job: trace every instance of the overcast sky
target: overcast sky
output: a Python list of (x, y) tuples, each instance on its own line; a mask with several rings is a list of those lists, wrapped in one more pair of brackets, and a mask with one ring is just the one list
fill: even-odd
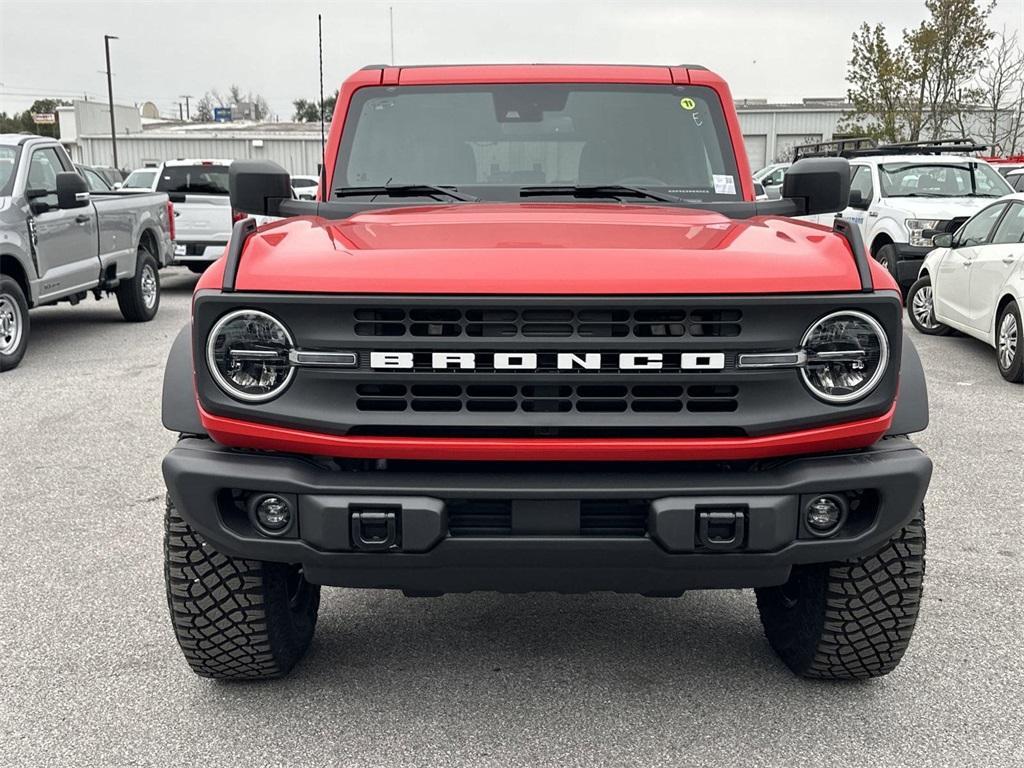
[[(883, 21), (894, 34), (924, 18), (923, 0), (621, 0), (381, 0), (308, 1), (288, 0), (89, 2), (50, 2), (46, 0), (0, 0), (0, 111), (23, 110), (39, 97), (106, 99), (103, 34), (120, 36), (111, 45), (116, 103), (155, 102), (165, 114), (176, 114), (181, 94), (199, 96), (214, 88), (225, 91), (231, 82), (264, 95), (281, 119), (290, 119), (292, 99), (315, 97), (317, 90), (316, 13), (324, 14), (325, 91), (332, 92), (347, 74), (365, 64), (390, 62), (389, 7), (393, 7), (396, 64), (520, 62), (700, 63), (724, 75), (737, 97), (797, 100), (806, 96), (842, 96), (851, 35), (862, 21)], [(1024, 0), (999, 0), (992, 26), (1018, 30), (1024, 27)]]

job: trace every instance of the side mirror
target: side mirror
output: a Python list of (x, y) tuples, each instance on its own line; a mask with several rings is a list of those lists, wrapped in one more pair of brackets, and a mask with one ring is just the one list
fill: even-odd
[(850, 164), (845, 158), (804, 158), (796, 162), (787, 170), (782, 187), (782, 197), (803, 200), (804, 215), (842, 212), (848, 205), (850, 198)]
[(115, 190), (119, 190), (123, 188), (123, 183), (121, 182), (115, 182), (112, 188)]
[(86, 180), (76, 172), (62, 172), (56, 174), (56, 192), (58, 200), (57, 207), (64, 210), (78, 208), (87, 206), (90, 201), (90, 194)]
[(949, 248), (953, 246), (953, 233), (941, 233), (934, 236), (932, 241), (934, 246), (937, 247)]
[(231, 206), (234, 210), (257, 215), (279, 216), (281, 202), (293, 198), (289, 173), (274, 162), (263, 160), (238, 160), (231, 163), (229, 174), (229, 193)]
[(861, 210), (866, 210), (870, 204), (870, 199), (865, 199), (861, 190), (857, 190), (851, 189), (849, 196), (849, 207)]

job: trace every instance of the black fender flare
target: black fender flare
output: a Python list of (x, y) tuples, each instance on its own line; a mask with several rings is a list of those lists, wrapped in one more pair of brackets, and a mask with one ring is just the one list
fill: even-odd
[(929, 412), (927, 386), (923, 367), (918, 353), (911, 339), (905, 333), (902, 342), (902, 351), (898, 393), (894, 417), (886, 436), (905, 435), (922, 431), (927, 428), (929, 421)]
[(174, 432), (193, 435), (206, 435), (200, 418), (195, 397), (190, 324), (186, 324), (178, 334), (171, 346), (164, 373), (161, 410), (162, 422), (165, 428)]

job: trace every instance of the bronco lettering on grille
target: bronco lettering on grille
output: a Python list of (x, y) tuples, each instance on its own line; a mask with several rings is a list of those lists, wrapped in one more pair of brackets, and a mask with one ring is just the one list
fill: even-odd
[[(676, 353), (648, 352), (636, 352), (612, 354), (595, 352), (580, 354), (565, 352), (553, 353), (551, 363), (543, 365), (537, 352), (504, 352), (486, 353), (464, 352), (431, 352), (428, 367), (434, 370), (476, 370), (478, 363), (491, 369), (513, 371), (517, 370), (534, 371), (543, 368), (558, 370), (600, 370), (612, 367), (625, 371), (662, 370), (722, 370), (725, 366), (725, 354), (720, 352)], [(372, 351), (370, 355), (370, 367), (376, 369), (412, 369), (418, 366), (414, 352)]]

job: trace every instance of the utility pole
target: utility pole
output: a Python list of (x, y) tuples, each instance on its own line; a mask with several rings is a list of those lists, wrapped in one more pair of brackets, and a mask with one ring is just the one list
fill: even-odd
[(185, 119), (190, 121), (190, 99), (193, 97), (190, 95), (182, 95), (179, 97), (185, 99)]
[(391, 64), (393, 67), (395, 62), (394, 51), (394, 21), (393, 6), (389, 6), (389, 18), (390, 40), (390, 52)]
[(104, 35), (106, 62), (106, 68), (110, 114), (110, 119), (113, 159), (113, 167), (118, 168), (118, 162), (116, 140), (116, 130), (113, 98), (112, 91), (112, 77), (110, 59), (109, 41), (120, 39), (116, 36)]
[(183, 110), (181, 102), (178, 102), (177, 104), (179, 112), (179, 121), (183, 121)]

